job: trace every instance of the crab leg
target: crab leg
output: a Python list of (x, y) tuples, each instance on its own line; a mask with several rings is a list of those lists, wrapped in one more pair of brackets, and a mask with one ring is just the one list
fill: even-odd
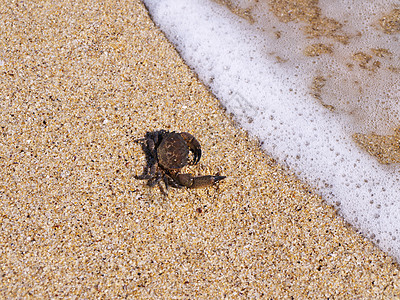
[(215, 183), (227, 177), (225, 176), (214, 176), (210, 175), (200, 176), (195, 177), (190, 174), (179, 174), (175, 176), (174, 176), (177, 182), (181, 185), (190, 188), (199, 188), (213, 185)]
[(201, 157), (201, 148), (200, 144), (195, 138), (195, 137), (190, 134), (186, 132), (181, 132), (180, 134), (182, 137), (186, 142), (191, 152), (192, 151), (194, 154), (194, 158), (192, 164), (194, 165), (198, 163)]

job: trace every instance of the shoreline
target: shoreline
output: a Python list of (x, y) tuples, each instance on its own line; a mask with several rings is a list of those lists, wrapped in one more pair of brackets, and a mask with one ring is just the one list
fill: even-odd
[[(5, 101), (1, 115), (3, 135), (0, 139), (4, 146), (0, 154), (2, 186), (1, 217), (3, 228), (0, 242), (2, 273), (0, 295), (5, 298), (33, 297), (140, 298), (206, 298), (315, 297), (360, 298), (395, 297), (400, 295), (400, 274), (394, 260), (358, 234), (306, 184), (300, 181), (261, 150), (257, 141), (235, 125), (225, 114), (218, 101), (182, 60), (163, 34), (152, 22), (143, 4), (135, 0), (101, 4), (94, 1), (72, 5), (66, 1), (42, 6), (27, 4), (22, 8), (13, 3), (3, 18), (17, 16), (14, 27), (2, 27), (0, 33), (8, 49), (0, 58), (5, 63), (0, 68), (0, 85)], [(228, 177), (217, 185), (203, 189), (171, 189), (165, 198), (157, 188), (149, 188), (134, 176), (142, 173), (145, 162), (142, 148), (133, 141), (156, 129), (186, 131), (194, 135), (201, 143), (203, 155), (198, 165), (185, 168), (185, 172), (205, 175), (218, 173)]]

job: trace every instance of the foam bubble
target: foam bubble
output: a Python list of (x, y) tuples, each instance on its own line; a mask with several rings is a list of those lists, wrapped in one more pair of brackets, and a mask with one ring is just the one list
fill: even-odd
[[(399, 124), (400, 75), (393, 70), (400, 69), (400, 34), (385, 34), (379, 27), (380, 17), (394, 8), (394, 2), (389, 0), (370, 3), (359, 0), (320, 1), (320, 14), (326, 18), (338, 20), (343, 25), (337, 33), (348, 37), (347, 44), (326, 35), (311, 39), (304, 34), (305, 21), (282, 23), (270, 10), (265, 1), (233, 1), (233, 6), (243, 9), (236, 15), (229, 9), (211, 1), (201, 0), (144, 0), (152, 17), (176, 46), (187, 63), (198, 73), (201, 80), (210, 86), (212, 90), (229, 112), (234, 114), (244, 128), (258, 137), (267, 152), (293, 168), (298, 175), (317, 187), (327, 201), (338, 206), (340, 213), (358, 229), (400, 260), (400, 195), (400, 175), (397, 165), (382, 165), (357, 146), (350, 135), (356, 132), (367, 132), (388, 133)], [(330, 51), (319, 44), (332, 45), (332, 52), (314, 56), (312, 51)], [(251, 14), (252, 22), (240, 15), (244, 11)], [(309, 56), (304, 56), (304, 49), (311, 45), (316, 48), (309, 48)]]

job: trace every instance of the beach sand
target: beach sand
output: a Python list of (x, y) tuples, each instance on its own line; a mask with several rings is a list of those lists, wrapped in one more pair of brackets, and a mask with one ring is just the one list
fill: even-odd
[[(217, 299), (224, 298), (285, 298), (386, 299), (400, 297), (400, 279), (398, 267), (393, 260), (349, 226), (308, 186), (262, 151), (258, 142), (236, 126), (220, 105), (218, 101), (185, 64), (163, 34), (154, 24), (140, 1), (92, 1), (5, 1), (0, 4), (0, 95), (1, 99), (0, 172), (0, 298), (100, 298), (104, 299), (133, 298)], [(203, 153), (200, 163), (182, 170), (195, 174), (221, 174), (229, 177), (215, 186), (203, 189), (170, 189), (168, 196), (163, 195), (158, 187), (151, 188), (134, 176), (142, 174), (146, 160), (141, 147), (134, 140), (159, 129), (191, 132), (201, 142)]]

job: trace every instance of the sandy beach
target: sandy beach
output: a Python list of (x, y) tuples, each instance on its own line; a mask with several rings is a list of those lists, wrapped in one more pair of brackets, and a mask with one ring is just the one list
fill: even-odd
[[(47, 299), (51, 298), (94, 299), (226, 299), (246, 298), (291, 299), (400, 299), (400, 278), (398, 266), (393, 259), (360, 235), (337, 215), (310, 186), (298, 180), (292, 173), (262, 151), (258, 142), (236, 126), (217, 100), (186, 65), (174, 48), (154, 24), (140, 1), (43, 1), (37, 2), (7, 1), (0, 3), (0, 120), (1, 124), (0, 147), (0, 299)], [(158, 187), (149, 188), (144, 180), (137, 180), (146, 163), (142, 147), (133, 140), (144, 137), (147, 132), (160, 129), (190, 132), (201, 142), (203, 154), (198, 165), (186, 167), (183, 171), (197, 175), (220, 174), (228, 178), (214, 186), (202, 189), (170, 189), (168, 195), (163, 195)]]

